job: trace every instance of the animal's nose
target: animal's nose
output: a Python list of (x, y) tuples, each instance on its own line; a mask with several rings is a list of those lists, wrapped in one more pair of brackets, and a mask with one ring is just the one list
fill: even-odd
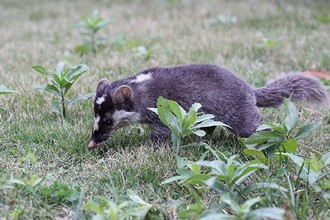
[(88, 145), (88, 149), (92, 149), (96, 148), (98, 144), (93, 140), (91, 140)]

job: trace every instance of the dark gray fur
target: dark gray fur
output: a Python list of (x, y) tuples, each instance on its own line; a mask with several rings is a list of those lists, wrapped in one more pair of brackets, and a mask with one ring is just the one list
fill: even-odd
[[(213, 114), (216, 120), (227, 124), (232, 128), (232, 132), (242, 137), (247, 137), (254, 133), (262, 120), (258, 107), (266, 107), (277, 106), (281, 104), (284, 98), (291, 97), (295, 101), (305, 101), (320, 104), (329, 102), (328, 95), (318, 79), (297, 73), (284, 75), (270, 82), (264, 87), (256, 89), (252, 87), (225, 68), (219, 66), (206, 64), (192, 64), (169, 67), (157, 67), (146, 70), (134, 76), (116, 81), (106, 87), (103, 91), (95, 95), (100, 98), (103, 94), (107, 94), (106, 102), (99, 107), (95, 106), (95, 114), (101, 115), (101, 120), (105, 112), (112, 112), (121, 109), (137, 112), (141, 115), (141, 123), (149, 124), (153, 130), (151, 137), (154, 140), (159, 140), (168, 137), (170, 133), (167, 127), (162, 124), (156, 114), (147, 109), (150, 107), (155, 107), (157, 98), (160, 96), (178, 102), (183, 108), (188, 109), (192, 104), (197, 102), (202, 104), (202, 112)], [(113, 105), (111, 98), (116, 90), (123, 85), (130, 86), (133, 96), (131, 104)], [(131, 82), (140, 74), (147, 74), (151, 73), (151, 79), (141, 83)], [(91, 139), (98, 143), (105, 140), (98, 139), (99, 134), (93, 134)]]

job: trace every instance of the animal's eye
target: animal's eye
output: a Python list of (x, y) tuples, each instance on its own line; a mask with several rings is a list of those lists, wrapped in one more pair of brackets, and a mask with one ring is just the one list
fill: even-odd
[(106, 124), (109, 125), (113, 124), (112, 123), (112, 121), (110, 120), (106, 120)]

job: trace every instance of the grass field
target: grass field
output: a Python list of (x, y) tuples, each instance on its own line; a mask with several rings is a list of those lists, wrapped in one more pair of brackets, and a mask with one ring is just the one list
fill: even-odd
[[(90, 219), (93, 212), (81, 210), (81, 206), (92, 200), (97, 194), (119, 202), (127, 200), (127, 190), (131, 189), (146, 201), (164, 209), (174, 218), (178, 212), (197, 201), (208, 207), (220, 200), (212, 190), (196, 191), (192, 188), (177, 184), (159, 185), (166, 179), (176, 175), (176, 152), (169, 145), (155, 146), (148, 142), (148, 129), (144, 127), (142, 135), (139, 128), (133, 127), (120, 130), (98, 151), (88, 151), (87, 146), (92, 129), (93, 111), (92, 100), (78, 102), (70, 108), (66, 120), (50, 110), (51, 95), (41, 93), (33, 86), (46, 83), (44, 78), (32, 69), (33, 65), (42, 65), (54, 70), (57, 63), (67, 55), (72, 65), (83, 63), (88, 65), (89, 71), (78, 80), (67, 96), (72, 96), (83, 93), (93, 92), (99, 79), (107, 78), (111, 81), (134, 74), (149, 67), (188, 63), (210, 63), (226, 66), (253, 86), (263, 86), (266, 81), (283, 73), (293, 71), (316, 70), (330, 72), (330, 32), (329, 1), (316, 0), (264, 1), (259, 0), (239, 1), (213, 0), (207, 1), (191, 0), (87, 1), (0, 0), (0, 82), (19, 94), (0, 95), (1, 114), (0, 121), (0, 219)], [(321, 126), (313, 135), (299, 142), (298, 154), (309, 157), (312, 152), (318, 157), (330, 152), (330, 113), (328, 109), (323, 109), (300, 106), (301, 125), (314, 121), (321, 121)], [(105, 50), (80, 56), (73, 51), (80, 42), (79, 30), (74, 26), (81, 21), (81, 17), (90, 15), (96, 9), (100, 16), (111, 23), (98, 34), (108, 38)], [(207, 139), (211, 146), (229, 155), (239, 154), (242, 160), (248, 160), (238, 139), (219, 130), (214, 136)], [(272, 171), (257, 174), (264, 181), (273, 181), (284, 187), (288, 187), (278, 173), (279, 166), (274, 166)], [(262, 110), (267, 121), (275, 121), (283, 116), (283, 108)], [(184, 150), (180, 155), (197, 161), (204, 151), (202, 148)], [(302, 207), (305, 218), (317, 219), (316, 214)], [(278, 199), (272, 205), (289, 210), (284, 200)], [(288, 172), (294, 171), (293, 166), (287, 165)], [(329, 199), (323, 210), (329, 209)], [(311, 196), (309, 202), (318, 199)], [(324, 216), (329, 215), (325, 210)]]

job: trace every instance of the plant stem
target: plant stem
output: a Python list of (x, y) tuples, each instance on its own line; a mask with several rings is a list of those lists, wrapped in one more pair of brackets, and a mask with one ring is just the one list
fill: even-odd
[(97, 32), (93, 31), (92, 32), (91, 38), (92, 50), (95, 55), (97, 51), (96, 48), (96, 41), (95, 39), (96, 35), (95, 37), (96, 33)]
[(62, 115), (64, 119), (66, 116), (65, 106), (65, 102), (63, 101), (65, 101), (64, 96), (62, 89), (61, 90), (61, 97), (62, 111)]

